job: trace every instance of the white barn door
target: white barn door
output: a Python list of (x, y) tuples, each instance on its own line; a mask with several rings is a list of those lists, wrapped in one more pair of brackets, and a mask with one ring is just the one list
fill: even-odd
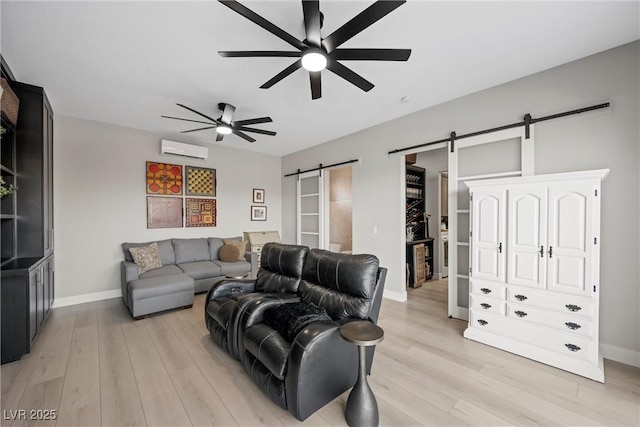
[(307, 246), (311, 248), (325, 249), (324, 216), (324, 211), (325, 207), (324, 198), (324, 181), (320, 170), (298, 174), (297, 189), (297, 244)]
[[(529, 138), (525, 138), (525, 127), (519, 127), (457, 140), (453, 143), (449, 142), (448, 152), (449, 184), (448, 190), (449, 266), (448, 291), (448, 313), (450, 317), (468, 320), (469, 296), (469, 273), (471, 268), (487, 269), (486, 273), (496, 275), (504, 279), (505, 264), (499, 252), (491, 259), (489, 250), (483, 251), (482, 245), (485, 237), (489, 240), (488, 245), (501, 242), (506, 243), (503, 236), (506, 232), (497, 224), (495, 230), (473, 230), (470, 221), (471, 207), (468, 187), (463, 183), (467, 181), (502, 177), (534, 175), (534, 126), (531, 124)], [(488, 210), (499, 209), (505, 216), (506, 212), (504, 195), (488, 197), (484, 206)], [(475, 241), (470, 238), (473, 231), (474, 237), (481, 240)], [(477, 259), (482, 253), (485, 259)]]

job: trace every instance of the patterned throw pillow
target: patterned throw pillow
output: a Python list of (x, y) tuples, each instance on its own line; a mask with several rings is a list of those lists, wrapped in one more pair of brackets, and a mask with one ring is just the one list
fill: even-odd
[(163, 267), (160, 258), (157, 244), (155, 242), (147, 246), (141, 247), (133, 247), (129, 249), (130, 252), (134, 261), (138, 267), (139, 275), (147, 271)]
[(224, 246), (225, 245), (229, 245), (236, 246), (239, 250), (239, 252), (237, 260), (240, 261), (245, 261), (244, 254), (246, 250), (246, 241), (241, 241), (230, 239), (223, 239)]

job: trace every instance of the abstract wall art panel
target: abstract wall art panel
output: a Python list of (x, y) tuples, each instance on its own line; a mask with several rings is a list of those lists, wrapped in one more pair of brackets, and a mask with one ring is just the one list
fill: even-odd
[(186, 186), (186, 195), (208, 196), (212, 197), (216, 197), (216, 170), (212, 169), (189, 166), (185, 166)]
[(216, 199), (186, 198), (186, 227), (216, 227)]
[(147, 161), (146, 164), (146, 194), (169, 195), (183, 195), (183, 182), (182, 165), (167, 164)]
[(183, 213), (182, 198), (164, 197), (153, 197), (147, 196), (147, 228), (181, 228), (183, 225)]

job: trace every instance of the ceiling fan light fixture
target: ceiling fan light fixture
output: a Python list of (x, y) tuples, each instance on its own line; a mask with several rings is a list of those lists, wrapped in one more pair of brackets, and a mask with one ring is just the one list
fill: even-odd
[(232, 129), (228, 126), (224, 125), (218, 125), (216, 128), (216, 132), (223, 135), (227, 135), (232, 133)]
[(327, 58), (325, 52), (318, 48), (309, 48), (304, 54), (301, 59), (302, 67), (309, 71), (313, 72), (317, 72), (322, 70), (326, 68), (327, 62)]

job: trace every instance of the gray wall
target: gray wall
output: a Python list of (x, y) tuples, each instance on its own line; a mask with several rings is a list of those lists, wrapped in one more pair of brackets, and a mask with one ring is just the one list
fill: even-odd
[[(640, 76), (639, 43), (635, 42), (436, 106), (282, 158), (283, 173), (355, 158), (361, 159), (353, 168), (353, 252), (368, 252), (378, 255), (383, 265), (389, 268), (385, 296), (401, 299), (406, 298), (402, 269), (404, 265), (401, 194), (403, 190), (402, 156), (388, 156), (389, 150), (446, 137), (451, 130), (460, 134), (519, 121), (526, 112), (537, 117), (611, 100), (612, 108), (541, 123), (536, 126), (535, 170), (537, 174), (606, 168), (612, 171), (603, 184), (601, 267), (601, 338), (604, 356), (640, 366), (640, 286), (639, 173), (640, 159), (639, 126)], [(295, 241), (295, 178), (282, 178), (283, 238)]]
[[(161, 135), (62, 115), (55, 115), (54, 158), (56, 301), (57, 305), (115, 295), (120, 290), (120, 276), (119, 263), (124, 258), (120, 246), (125, 241), (137, 242), (180, 237), (228, 237), (242, 235), (242, 231), (280, 230), (281, 219), (280, 212), (280, 158), (209, 144), (209, 159), (205, 161), (159, 155)], [(217, 173), (217, 227), (148, 229), (146, 221), (146, 202), (145, 169), (146, 161), (150, 161), (215, 168)], [(253, 187), (265, 189), (265, 204), (268, 208), (267, 222), (250, 222)]]

